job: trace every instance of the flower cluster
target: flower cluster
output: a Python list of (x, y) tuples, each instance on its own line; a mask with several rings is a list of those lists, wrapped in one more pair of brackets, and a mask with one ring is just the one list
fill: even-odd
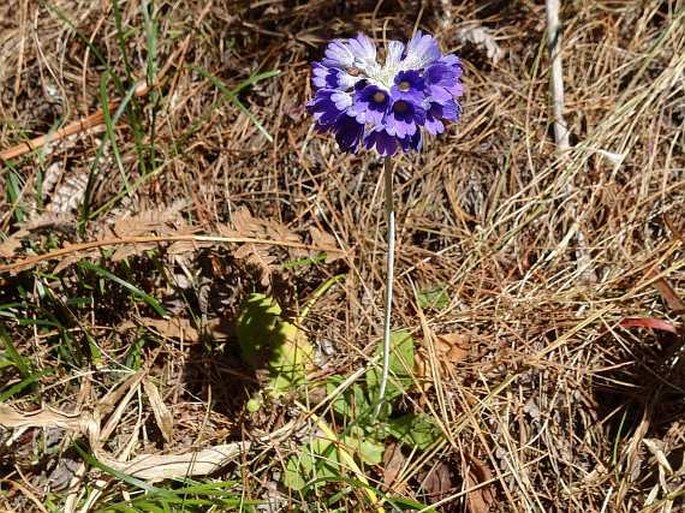
[(313, 84), (316, 90), (314, 98), (306, 105), (315, 118), (317, 130), (334, 132), (336, 140), (343, 151), (356, 152), (360, 144), (369, 149), (374, 148), (382, 156), (393, 155), (400, 147), (403, 151), (420, 150), (422, 143), (422, 128), (432, 136), (445, 131), (444, 121), (457, 121), (462, 111), (457, 99), (464, 92), (461, 80), (462, 68), (459, 59), (453, 54), (442, 55), (434, 37), (418, 31), (406, 45), (398, 41), (389, 41), (385, 50), (385, 60), (382, 66), (377, 60), (377, 49), (371, 38), (359, 33), (355, 38), (333, 40), (327, 46), (324, 59), (313, 63)]

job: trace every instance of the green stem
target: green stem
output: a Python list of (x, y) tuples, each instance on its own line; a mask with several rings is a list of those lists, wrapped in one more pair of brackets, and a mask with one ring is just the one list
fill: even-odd
[(395, 236), (395, 214), (393, 198), (393, 180), (391, 159), (386, 157), (384, 163), (385, 210), (387, 225), (387, 241), (388, 245), (386, 263), (386, 289), (384, 313), (384, 324), (382, 354), (382, 372), (379, 389), (379, 395), (373, 418), (377, 418), (382, 408), (389, 376), (391, 321), (391, 309), (393, 294), (394, 272)]

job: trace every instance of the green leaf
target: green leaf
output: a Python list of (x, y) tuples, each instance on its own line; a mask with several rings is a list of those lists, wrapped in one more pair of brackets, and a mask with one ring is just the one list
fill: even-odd
[(261, 394), (257, 392), (247, 401), (246, 406), (246, 410), (250, 413), (255, 413), (259, 411), (262, 407), (264, 403), (264, 400)]
[(254, 369), (263, 368), (268, 369), (270, 376), (270, 386), (277, 395), (284, 392), (305, 381), (307, 371), (312, 362), (313, 349), (304, 332), (297, 327), (281, 318), (281, 309), (275, 299), (269, 296), (255, 293), (250, 295), (242, 308), (237, 321), (236, 330), (243, 360)]
[(307, 478), (311, 470), (311, 466), (308, 472), (306, 471), (302, 459), (299, 455), (294, 455), (289, 458), (286, 464), (286, 468), (283, 477), (283, 484), (288, 488), (296, 491), (300, 491), (306, 486)]
[(385, 446), (371, 437), (364, 437), (363, 432), (360, 437), (355, 434), (343, 437), (343, 442), (350, 452), (357, 456), (363, 462), (370, 465), (377, 465), (382, 462)]
[[(334, 411), (345, 418), (352, 420), (360, 417), (370, 410), (370, 405), (362, 388), (359, 384), (354, 383), (335, 398), (331, 404)], [(329, 377), (326, 385), (327, 389), (327, 394), (332, 394), (335, 389), (344, 381), (344, 377), (336, 375)]]
[(339, 480), (342, 471), (336, 448), (332, 441), (321, 438), (314, 438), (309, 444), (302, 448), (299, 454), (290, 457), (286, 464), (286, 470), (283, 476), (283, 483), (294, 490), (302, 490), (310, 480), (324, 481), (330, 480)]
[(450, 299), (447, 293), (447, 286), (444, 284), (438, 284), (419, 291), (417, 296), (419, 307), (423, 310), (429, 309), (438, 311), (444, 309), (449, 305)]
[(332, 479), (336, 480), (340, 478), (341, 472), (340, 462), (337, 449), (335, 445), (332, 441), (322, 438), (314, 438), (310, 446), (311, 454), (314, 463), (313, 468), (313, 473), (315, 478), (321, 480)]
[[(414, 349), (415, 343), (413, 339), (407, 331), (402, 330), (391, 333), (390, 348), (390, 358), (389, 365), (390, 377), (387, 388), (386, 395), (386, 401), (404, 394), (413, 384), (412, 373), (414, 358)], [(380, 365), (367, 372), (366, 378), (367, 386), (370, 397), (376, 397), (378, 393), (382, 371)], [(377, 352), (380, 358), (383, 347), (379, 346)]]
[(425, 450), (443, 438), (442, 430), (428, 415), (411, 413), (395, 419), (389, 419), (386, 421), (389, 434), (393, 436), (400, 442), (416, 448), (420, 450)]

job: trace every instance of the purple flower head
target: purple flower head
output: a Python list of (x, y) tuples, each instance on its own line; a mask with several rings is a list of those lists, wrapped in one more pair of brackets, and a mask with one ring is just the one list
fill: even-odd
[(383, 64), (378, 63), (376, 46), (369, 37), (359, 33), (355, 38), (333, 40), (326, 47), (324, 59), (312, 64), (312, 80), (315, 90), (314, 98), (306, 104), (314, 118), (316, 128), (321, 131), (331, 131), (343, 151), (356, 152), (361, 145), (368, 149), (375, 149), (381, 156), (390, 156), (399, 151), (420, 151), (424, 132), (434, 135), (445, 132), (445, 121), (457, 121), (462, 113), (458, 98), (464, 93), (461, 81), (462, 68), (458, 57), (452, 54), (442, 55), (434, 37), (419, 31), (405, 44), (397, 41), (388, 41)]

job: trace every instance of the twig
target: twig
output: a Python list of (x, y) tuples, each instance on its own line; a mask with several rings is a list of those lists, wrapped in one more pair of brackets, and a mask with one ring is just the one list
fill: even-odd
[[(36, 150), (49, 143), (62, 140), (71, 135), (84, 132), (90, 129), (98, 126), (104, 124), (104, 110), (101, 108), (94, 113), (82, 119), (75, 121), (60, 129), (54, 132), (39, 136), (31, 140), (22, 142), (14, 146), (0, 152), (0, 163), (16, 158), (26, 153)], [(142, 97), (148, 93), (151, 88), (143, 82), (136, 86), (134, 94), (138, 97)], [(110, 109), (116, 108), (120, 103), (120, 101), (114, 101), (109, 106)]]
[(546, 0), (547, 36), (551, 62), (551, 83), (552, 105), (554, 121), (554, 132), (557, 149), (561, 153), (569, 149), (569, 132), (563, 116), (564, 104), (564, 91), (562, 62), (560, 49), (561, 29), (559, 18), (559, 0)]
[(40, 255), (32, 256), (16, 262), (0, 265), (0, 273), (15, 273), (29, 269), (42, 262), (63, 257), (70, 254), (108, 246), (119, 245), (185, 241), (198, 242), (229, 243), (245, 243), (278, 246), (330, 252), (343, 252), (335, 248), (321, 248), (302, 243), (253, 238), (212, 236), (208, 235), (164, 235), (162, 236), (145, 236), (114, 238), (109, 238), (78, 244), (74, 244)]
[[(101, 125), (105, 123), (104, 109), (101, 107), (94, 113), (71, 123), (64, 127), (53, 132), (45, 134), (17, 144), (0, 152), (0, 163), (2, 163), (38, 149), (49, 143), (59, 141), (64, 139), (71, 135), (84, 132)], [(143, 97), (150, 91), (151, 87), (143, 81), (136, 84), (133, 94), (137, 97)], [(123, 100), (114, 100), (109, 104), (108, 109), (113, 110), (120, 106)]]
[(391, 311), (393, 294), (394, 272), (395, 234), (395, 214), (393, 196), (393, 180), (391, 159), (387, 157), (384, 162), (384, 167), (385, 209), (387, 224), (387, 241), (388, 245), (386, 263), (386, 291), (384, 313), (384, 324), (382, 354), (382, 373), (379, 388), (379, 395), (374, 414), (374, 418), (377, 418), (381, 410), (387, 387), (389, 376), (391, 322)]
[[(546, 0), (547, 37), (551, 63), (550, 91), (552, 98), (552, 107), (554, 123), (554, 133), (557, 152), (562, 159), (566, 159), (570, 145), (568, 128), (563, 113), (565, 104), (564, 97), (563, 69), (561, 55), (561, 26), (559, 18), (559, 0)], [(569, 204), (570, 214), (573, 223), (557, 249), (560, 250), (566, 247), (571, 239), (575, 239), (577, 244), (576, 258), (578, 268), (586, 279), (593, 281), (598, 280), (591, 266), (591, 259), (584, 236), (580, 228), (583, 216), (578, 214), (580, 209), (576, 199), (571, 197), (573, 192), (572, 183), (569, 179), (565, 186), (565, 192), (570, 200)], [(556, 250), (551, 254), (556, 256)]]

